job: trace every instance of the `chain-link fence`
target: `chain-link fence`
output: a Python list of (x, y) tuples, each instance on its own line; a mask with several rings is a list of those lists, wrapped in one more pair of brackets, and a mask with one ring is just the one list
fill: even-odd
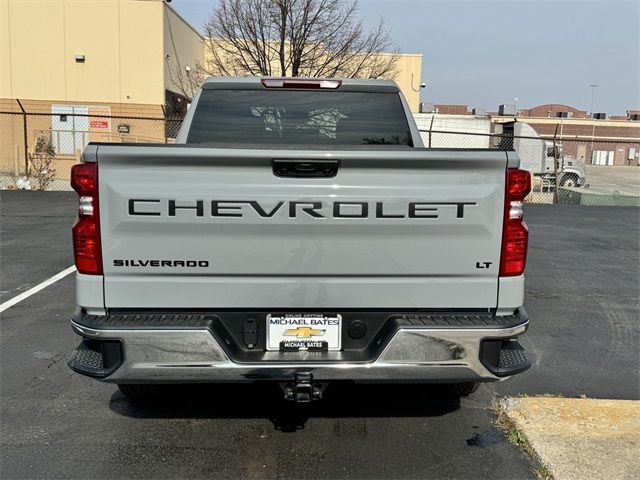
[[(556, 134), (547, 136), (522, 136), (506, 133), (492, 133), (461, 131), (448, 131), (429, 129), (420, 131), (424, 142), (428, 148), (514, 150), (520, 156), (522, 167), (532, 172), (533, 190), (528, 198), (529, 202), (566, 204), (640, 206), (640, 168), (638, 164), (640, 138), (615, 139), (592, 137), (565, 137)], [(38, 189), (69, 190), (69, 176), (71, 165), (78, 162), (82, 150), (90, 142), (135, 143), (173, 143), (182, 122), (179, 118), (104, 115), (97, 113), (77, 113), (70, 106), (68, 111), (57, 111), (52, 113), (0, 112), (0, 189)]]
[(639, 164), (640, 138), (613, 139), (593, 137), (563, 137), (557, 134), (546, 136), (520, 136), (506, 133), (494, 134), (467, 131), (459, 132), (432, 130), (421, 130), (423, 141), (428, 148), (514, 150), (519, 156), (522, 168), (531, 172), (533, 189), (526, 201), (534, 203), (549, 203), (612, 206), (640, 206), (640, 169)]
[(105, 115), (98, 113), (76, 113), (73, 106), (67, 109), (50, 113), (0, 111), (0, 189), (30, 189), (69, 190), (69, 178), (71, 166), (79, 161), (81, 153), (89, 142), (132, 143), (173, 143), (181, 125), (183, 119), (152, 116), (127, 116)]

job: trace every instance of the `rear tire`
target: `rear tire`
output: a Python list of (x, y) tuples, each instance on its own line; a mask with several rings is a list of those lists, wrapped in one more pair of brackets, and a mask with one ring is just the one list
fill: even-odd
[(118, 387), (122, 394), (131, 400), (147, 400), (151, 399), (155, 397), (158, 390), (158, 386), (153, 384), (118, 384)]
[(574, 174), (567, 174), (565, 175), (564, 175), (561, 181), (560, 185), (564, 187), (573, 188), (578, 186), (578, 176)]
[(451, 397), (465, 397), (475, 392), (479, 388), (480, 383), (476, 382), (464, 382), (460, 383), (456, 383), (448, 384), (443, 385), (443, 392), (446, 396)]

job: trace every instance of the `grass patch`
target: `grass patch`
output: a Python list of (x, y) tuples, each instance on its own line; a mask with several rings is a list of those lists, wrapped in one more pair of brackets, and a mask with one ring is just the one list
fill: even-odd
[(514, 421), (508, 416), (500, 400), (493, 401), (492, 409), (496, 415), (496, 426), (502, 431), (509, 442), (524, 450), (527, 454), (537, 465), (534, 472), (539, 480), (555, 480), (549, 469), (543, 465), (524, 432), (518, 428)]
[[(515, 395), (511, 398), (526, 398), (539, 397), (560, 398), (568, 398), (561, 394), (553, 393), (549, 393), (535, 394), (533, 395), (525, 393)], [(581, 396), (581, 398), (587, 398), (582, 396)]]
[(553, 476), (546, 466), (545, 466), (540, 465), (535, 471), (536, 475), (539, 480), (554, 480)]

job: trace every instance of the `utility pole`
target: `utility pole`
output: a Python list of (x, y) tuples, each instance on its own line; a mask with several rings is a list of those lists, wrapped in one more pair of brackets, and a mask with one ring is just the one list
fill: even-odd
[(593, 83), (588, 86), (591, 88), (591, 99), (590, 110), (589, 112), (592, 119), (593, 117), (593, 111), (596, 88), (600, 85)]
[(589, 85), (591, 89), (591, 98), (590, 115), (592, 122), (591, 149), (590, 147), (591, 163), (593, 163), (594, 137), (595, 135), (595, 124), (594, 113), (593, 113), (595, 93), (598, 86), (598, 84), (593, 83)]

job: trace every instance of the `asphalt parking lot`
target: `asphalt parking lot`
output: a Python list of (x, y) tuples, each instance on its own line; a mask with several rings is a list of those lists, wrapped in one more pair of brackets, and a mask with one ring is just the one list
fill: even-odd
[[(148, 406), (131, 405), (114, 387), (73, 374), (66, 365), (67, 356), (79, 341), (69, 328), (74, 293), (73, 274), (3, 312), (0, 322), (0, 446), (0, 475), (4, 478), (275, 478), (535, 478), (533, 462), (494, 427), (491, 400), (505, 394), (546, 394), (622, 399), (640, 399), (640, 309), (638, 304), (640, 261), (638, 247), (640, 217), (638, 208), (526, 205), (526, 217), (531, 233), (525, 304), (531, 317), (531, 327), (521, 341), (534, 357), (533, 369), (506, 382), (482, 386), (477, 393), (457, 403), (436, 398), (428, 389), (416, 387), (343, 387), (327, 392), (327, 400), (304, 409), (282, 401), (278, 391), (265, 387), (179, 387), (170, 389), (164, 402)], [(75, 215), (76, 200), (74, 192), (1, 192), (0, 304), (72, 265), (69, 229)]]
[(617, 192), (623, 195), (637, 196), (640, 191), (640, 169), (634, 166), (610, 166), (586, 165), (586, 171), (587, 183), (590, 188), (598, 191)]

